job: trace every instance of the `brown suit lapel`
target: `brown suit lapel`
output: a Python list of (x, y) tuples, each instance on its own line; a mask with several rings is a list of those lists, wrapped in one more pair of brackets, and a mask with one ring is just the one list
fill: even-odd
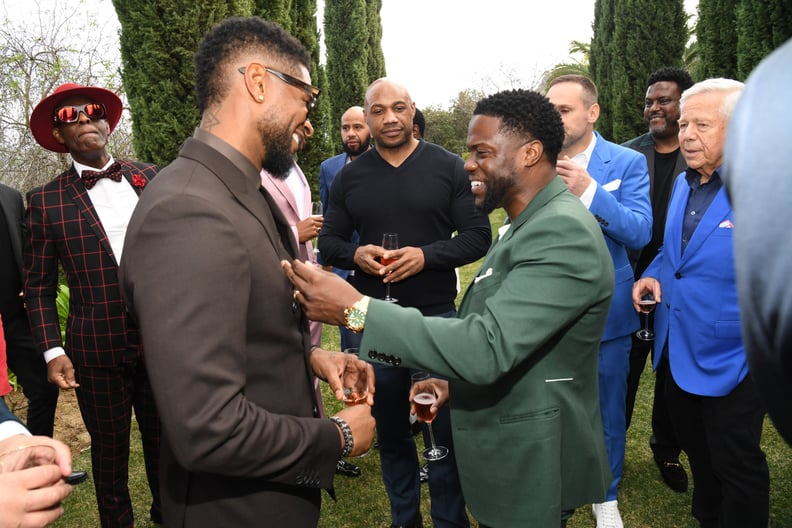
[[(206, 147), (204, 143), (190, 138), (184, 144), (180, 152), (180, 156), (192, 159), (206, 166), (228, 189), (240, 203), (244, 207), (260, 222), (272, 244), (278, 251), (279, 257), (288, 260), (295, 259), (298, 251), (287, 221), (267, 192), (261, 188), (260, 177), (258, 171), (254, 175), (240, 174), (240, 169), (227, 158), (223, 156), (213, 154), (214, 150)], [(255, 167), (251, 164), (252, 171), (256, 171)]]

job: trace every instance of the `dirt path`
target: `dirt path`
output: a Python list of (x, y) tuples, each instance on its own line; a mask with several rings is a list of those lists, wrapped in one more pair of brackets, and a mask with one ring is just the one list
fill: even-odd
[[(54, 437), (62, 441), (71, 447), (73, 456), (76, 456), (90, 446), (90, 438), (85, 428), (82, 420), (74, 391), (67, 391), (61, 390), (56, 413)], [(6, 402), (11, 410), (24, 421), (27, 413), (27, 402), (20, 389), (6, 396)]]

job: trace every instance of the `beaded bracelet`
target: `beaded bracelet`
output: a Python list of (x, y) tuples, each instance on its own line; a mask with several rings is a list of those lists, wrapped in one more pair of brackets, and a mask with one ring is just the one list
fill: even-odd
[(354, 445), (354, 441), (351, 429), (346, 421), (336, 416), (331, 416), (329, 419), (335, 423), (341, 430), (344, 440), (344, 446), (339, 458), (347, 457), (352, 452)]

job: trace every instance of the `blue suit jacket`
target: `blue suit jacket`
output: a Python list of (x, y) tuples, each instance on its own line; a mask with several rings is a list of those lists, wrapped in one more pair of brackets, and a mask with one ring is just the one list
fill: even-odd
[(13, 421), (17, 422), (21, 424), (21, 422), (7, 407), (3, 398), (0, 398), (0, 423), (8, 421)]
[(332, 183), (339, 171), (346, 165), (347, 153), (343, 153), (327, 159), (320, 164), (319, 180), (320, 188), (320, 199), (325, 209), (329, 203), (330, 190)]
[(638, 317), (633, 305), (631, 295), (634, 277), (627, 250), (639, 250), (650, 241), (652, 232), (652, 215), (649, 191), (649, 179), (647, 163), (644, 155), (636, 151), (607, 141), (595, 132), (597, 139), (587, 170), (589, 174), (598, 184), (593, 200), (589, 209), (599, 223), (614, 264), (615, 276), (615, 287), (607, 323), (602, 337), (603, 341), (631, 334), (639, 327)]
[[(330, 190), (333, 182), (336, 176), (347, 163), (347, 153), (342, 153), (323, 161), (320, 165), (319, 179), (320, 189), (320, 199), (323, 205), (323, 211), (325, 214), (330, 202)], [(349, 276), (350, 270), (333, 267), (333, 272), (341, 277), (345, 279)], [(318, 257), (319, 262), (322, 263), (321, 254)]]
[[(707, 396), (722, 396), (728, 394), (746, 377), (748, 370), (741, 332), (733, 253), (733, 212), (724, 187), (718, 193), (702, 218), (683, 254), (681, 250), (682, 223), (690, 190), (683, 172), (676, 180), (669, 205), (664, 237), (664, 245), (642, 276), (659, 279), (662, 290), (662, 303), (657, 306), (655, 318), (655, 350), (663, 350), (664, 344), (668, 343), (668, 356), (672, 374), (679, 387), (690, 393)], [(662, 354), (656, 354), (654, 363), (656, 368)]]
[[(319, 180), (320, 190), (320, 199), (323, 205), (323, 213), (326, 213), (330, 198), (330, 190), (335, 177), (346, 164), (347, 157), (347, 153), (343, 153), (327, 159), (320, 164)], [(349, 276), (349, 270), (334, 267), (333, 272), (345, 279)], [(319, 254), (318, 259), (320, 263), (323, 262)]]

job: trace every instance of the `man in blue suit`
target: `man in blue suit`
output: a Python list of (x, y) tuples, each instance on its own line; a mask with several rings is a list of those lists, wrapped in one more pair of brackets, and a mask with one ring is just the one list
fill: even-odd
[(579, 198), (599, 223), (613, 262), (615, 273), (615, 288), (599, 352), (599, 383), (600, 405), (606, 446), (613, 477), (604, 503), (592, 505), (598, 528), (624, 528), (617, 505), (617, 495), (623, 467), (626, 438), (626, 396), (632, 334), (639, 326), (638, 318), (632, 306), (631, 287), (634, 279), (628, 251), (641, 249), (651, 240), (652, 216), (649, 192), (649, 179), (646, 158), (634, 150), (606, 141), (594, 129), (599, 113), (597, 88), (589, 78), (581, 75), (566, 75), (553, 79), (546, 95), (559, 112), (564, 123), (565, 139), (557, 164), (557, 171), (571, 192)]
[[(330, 201), (330, 189), (335, 177), (343, 167), (371, 148), (371, 136), (363, 108), (359, 106), (352, 106), (345, 111), (341, 119), (341, 132), (343, 153), (327, 159), (320, 164), (319, 180), (320, 188), (320, 197), (325, 213)], [(341, 346), (342, 350), (353, 346), (349, 341), (348, 330), (340, 325)], [(333, 272), (345, 279), (349, 276), (350, 270), (332, 267)], [(322, 262), (321, 254), (318, 261)]]
[(725, 79), (709, 79), (693, 86), (682, 94), (679, 140), (688, 168), (675, 182), (668, 210), (663, 247), (633, 288), (633, 301), (636, 305), (643, 295), (651, 293), (658, 302), (655, 317), (656, 345), (655, 368), (663, 355), (668, 359), (671, 376), (666, 378), (665, 396), (676, 434), (689, 459), (694, 482), (692, 513), (703, 528), (767, 528), (769, 512), (769, 471), (760, 443), (765, 410), (748, 369), (742, 336), (735, 275), (733, 245), (734, 215), (720, 176), (728, 120), (743, 88), (742, 82)]

